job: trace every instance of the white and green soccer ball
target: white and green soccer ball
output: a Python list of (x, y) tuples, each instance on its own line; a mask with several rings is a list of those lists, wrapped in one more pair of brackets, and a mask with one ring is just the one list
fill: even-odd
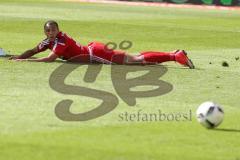
[(197, 116), (197, 118), (198, 122), (204, 126), (204, 127), (209, 128), (214, 128), (221, 124), (221, 123), (223, 120), (224, 116), (224, 112), (221, 106), (213, 102), (212, 102), (208, 101), (210, 102), (205, 102), (201, 104), (198, 108), (196, 112)]

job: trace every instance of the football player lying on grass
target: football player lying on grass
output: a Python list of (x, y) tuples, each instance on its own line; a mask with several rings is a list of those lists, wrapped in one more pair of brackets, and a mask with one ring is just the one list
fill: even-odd
[[(46, 39), (45, 39), (34, 48), (26, 51), (22, 54), (18, 56), (12, 56), (10, 59), (17, 61), (23, 61), (46, 62), (52, 62), (58, 58), (71, 62), (88, 63), (94, 63), (117, 64), (142, 64), (140, 65), (149, 64), (156, 64), (168, 61), (175, 61), (184, 66), (188, 67), (191, 69), (195, 68), (192, 62), (188, 57), (184, 50), (177, 50), (173, 52), (165, 53), (167, 52), (159, 52), (147, 51), (143, 52), (138, 55), (130, 55), (122, 51), (113, 50), (107, 49), (105, 44), (98, 42), (92, 42), (87, 46), (83, 46), (67, 35), (67, 34), (60, 31), (57, 22), (51, 20), (44, 23), (44, 31), (47, 37)], [(48, 48), (52, 52), (46, 57), (33, 59), (29, 58), (40, 52), (47, 50)]]

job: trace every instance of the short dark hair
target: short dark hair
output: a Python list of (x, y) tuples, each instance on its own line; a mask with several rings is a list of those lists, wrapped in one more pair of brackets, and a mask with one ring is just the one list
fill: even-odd
[(59, 29), (58, 24), (56, 21), (52, 20), (47, 20), (49, 21), (45, 22), (44, 26), (44, 30), (47, 26), (54, 25)]

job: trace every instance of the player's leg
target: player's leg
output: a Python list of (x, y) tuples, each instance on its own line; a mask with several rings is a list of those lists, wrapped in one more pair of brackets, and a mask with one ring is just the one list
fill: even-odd
[(144, 52), (140, 55), (136, 56), (129, 55), (122, 51), (108, 49), (103, 43), (99, 42), (93, 42), (88, 45), (89, 48), (92, 53), (92, 59), (95, 61), (102, 62), (100, 63), (115, 64), (132, 64), (136, 65), (141, 64), (152, 64), (161, 63), (167, 61), (174, 60), (174, 55), (167, 54), (162, 52)]
[(125, 53), (125, 52), (107, 49), (105, 45), (103, 43), (95, 42), (94, 42), (89, 44), (89, 48), (90, 47), (93, 54), (93, 59), (96, 61), (109, 64), (137, 64), (135, 65), (142, 64), (156, 64), (169, 61), (175, 61), (181, 64), (190, 68), (194, 68), (194, 66), (190, 59), (187, 56), (186, 52), (183, 50), (179, 50), (172, 52), (167, 53), (165, 52), (151, 52), (153, 51), (146, 52), (142, 52), (140, 55), (134, 56)]
[(175, 61), (179, 63), (192, 69), (194, 68), (194, 66), (191, 60), (187, 57), (187, 53), (183, 50), (175, 50), (177, 51), (169, 52), (153, 52), (151, 51), (147, 52), (143, 52), (139, 55), (135, 56), (127, 55), (126, 57), (125, 64), (129, 64), (133, 63), (138, 64), (156, 64), (169, 61)]
[(150, 62), (157, 63), (161, 63), (169, 61), (175, 61), (175, 55), (174, 53), (158, 52), (148, 51), (150, 52), (143, 52), (139, 55), (143, 56), (145, 61)]

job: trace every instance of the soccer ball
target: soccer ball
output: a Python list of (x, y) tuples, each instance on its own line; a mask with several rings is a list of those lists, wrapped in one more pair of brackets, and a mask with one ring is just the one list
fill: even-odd
[(223, 120), (224, 116), (224, 112), (221, 106), (215, 103), (211, 102), (203, 102), (198, 108), (196, 112), (197, 116), (197, 118), (198, 122), (204, 126), (204, 127), (209, 128), (214, 128), (221, 124), (221, 123)]

